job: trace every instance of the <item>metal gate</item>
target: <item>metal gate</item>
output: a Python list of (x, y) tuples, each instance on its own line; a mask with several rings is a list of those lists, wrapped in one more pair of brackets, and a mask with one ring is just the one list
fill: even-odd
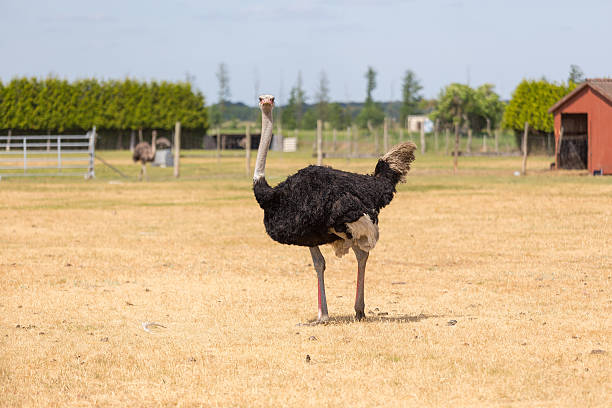
[(84, 135), (20, 135), (0, 136), (0, 177), (31, 176), (82, 176), (87, 179), (94, 177), (94, 151), (96, 132), (95, 127)]

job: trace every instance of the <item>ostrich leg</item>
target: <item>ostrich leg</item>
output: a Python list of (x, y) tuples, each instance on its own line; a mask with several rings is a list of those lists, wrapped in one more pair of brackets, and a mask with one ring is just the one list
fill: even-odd
[(358, 268), (357, 283), (355, 304), (354, 308), (356, 313), (356, 320), (360, 320), (365, 317), (364, 308), (365, 310), (364, 295), (364, 288), (365, 268), (369, 253), (361, 249), (356, 246), (352, 246), (356, 256), (358, 264)]
[(148, 181), (148, 177), (146, 163), (143, 163), (142, 165), (142, 169), (144, 176), (144, 180), (147, 181)]
[(319, 248), (316, 246), (310, 248), (311, 255), (313, 260), (313, 264), (317, 273), (318, 281), (318, 322), (325, 322), (329, 319), (326, 299), (325, 292), (324, 280), (325, 260)]

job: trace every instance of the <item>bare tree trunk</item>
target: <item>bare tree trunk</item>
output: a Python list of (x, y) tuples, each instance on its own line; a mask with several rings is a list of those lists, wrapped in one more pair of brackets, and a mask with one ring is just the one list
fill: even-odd
[(404, 139), (403, 130), (403, 129), (401, 126), (399, 129), (399, 142), (402, 143)]
[(143, 132), (141, 126), (138, 131), (139, 141), (139, 143), (142, 143), (143, 141)]
[(316, 142), (317, 154), (317, 165), (320, 166), (322, 165), (322, 122), (319, 118), (319, 120), (317, 120), (317, 138)]
[(179, 179), (180, 173), (180, 157), (181, 135), (181, 123), (177, 121), (175, 124), (174, 141), (174, 177)]
[(522, 175), (526, 175), (526, 164), (527, 160), (528, 144), (528, 131), (529, 127), (528, 122), (525, 122), (524, 132), (522, 144), (523, 155), (522, 168)]
[(458, 166), (458, 160), (459, 140), (459, 123), (455, 123), (455, 138), (454, 159), (454, 174), (456, 174)]
[(247, 123), (246, 128), (245, 142), (246, 164), (246, 173), (247, 177), (251, 175), (250, 163), (251, 159), (251, 140), (250, 129), (250, 125), (251, 124)]

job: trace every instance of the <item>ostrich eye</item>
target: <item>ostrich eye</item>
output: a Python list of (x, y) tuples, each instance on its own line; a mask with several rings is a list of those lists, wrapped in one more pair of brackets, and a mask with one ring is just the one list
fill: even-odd
[(274, 102), (275, 98), (273, 97), (272, 96), (271, 101)]
[(259, 101), (261, 102), (263, 98), (261, 97), (259, 97)]

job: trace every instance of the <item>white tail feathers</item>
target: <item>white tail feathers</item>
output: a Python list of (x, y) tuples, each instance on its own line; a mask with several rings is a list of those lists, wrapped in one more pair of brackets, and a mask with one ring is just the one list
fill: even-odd
[(404, 182), (406, 174), (410, 169), (410, 164), (415, 160), (414, 153), (416, 146), (413, 142), (404, 142), (391, 148), (381, 159), (387, 163), (391, 169), (401, 174), (400, 182)]

